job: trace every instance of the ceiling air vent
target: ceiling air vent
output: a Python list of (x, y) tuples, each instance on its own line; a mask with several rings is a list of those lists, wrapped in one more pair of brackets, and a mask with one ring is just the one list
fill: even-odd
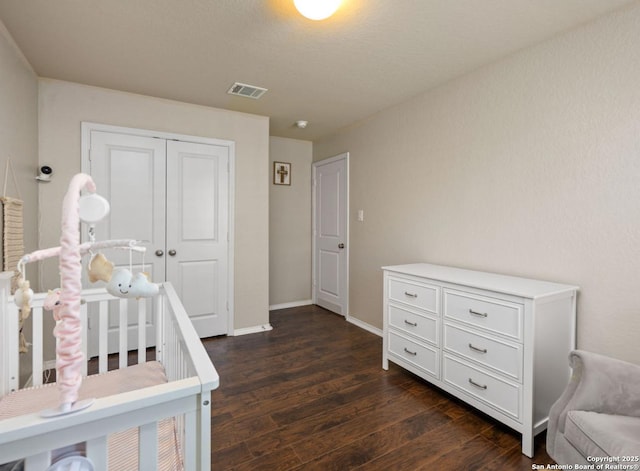
[(242, 83), (237, 82), (228, 90), (228, 94), (240, 96), (249, 98), (258, 99), (262, 97), (262, 96), (268, 89)]

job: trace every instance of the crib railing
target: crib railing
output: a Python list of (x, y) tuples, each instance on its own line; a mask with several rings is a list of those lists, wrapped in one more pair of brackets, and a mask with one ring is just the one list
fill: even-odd
[[(137, 362), (146, 362), (147, 334), (147, 311), (155, 305), (155, 358), (163, 364), (169, 383), (98, 399), (90, 408), (69, 415), (43, 419), (37, 413), (0, 421), (0, 463), (26, 458), (26, 469), (45, 470), (51, 459), (51, 450), (81, 442), (86, 442), (86, 453), (99, 470), (107, 468), (107, 435), (133, 427), (139, 427), (139, 469), (157, 469), (157, 430), (159, 421), (168, 417), (174, 417), (185, 470), (210, 470), (210, 413), (211, 391), (219, 386), (218, 375), (171, 283), (163, 283), (154, 303), (146, 299), (137, 300)], [(127, 367), (132, 326), (129, 317), (127, 301), (112, 296), (103, 289), (83, 290), (82, 297), (85, 302), (81, 309), (83, 326), (87, 326), (89, 318), (98, 325), (97, 373), (107, 372), (109, 355), (108, 338), (109, 315), (113, 316), (113, 303), (117, 305), (118, 331), (118, 369)], [(3, 273), (0, 277), (0, 324), (2, 340), (0, 347), (0, 395), (19, 389), (18, 310), (8, 294), (10, 277)], [(43, 373), (50, 362), (44, 362), (43, 342), (45, 333), (45, 317), (52, 314), (43, 311), (42, 304), (47, 294), (36, 294), (32, 302), (31, 329), (31, 377), (33, 386), (42, 384)], [(83, 351), (87, 356), (87, 329), (83, 328)], [(89, 373), (85, 363), (83, 373)]]

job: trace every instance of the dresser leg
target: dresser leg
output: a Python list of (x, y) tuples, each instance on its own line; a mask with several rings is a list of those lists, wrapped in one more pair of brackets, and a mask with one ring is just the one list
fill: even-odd
[(384, 370), (388, 370), (389, 368), (389, 362), (385, 354), (383, 357), (382, 363), (382, 367)]
[(534, 454), (535, 436), (531, 431), (522, 433), (522, 453), (529, 457), (529, 458), (533, 458)]

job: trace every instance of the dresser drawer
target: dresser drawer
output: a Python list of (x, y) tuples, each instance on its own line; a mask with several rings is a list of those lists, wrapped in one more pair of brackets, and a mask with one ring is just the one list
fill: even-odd
[(522, 341), (522, 305), (462, 292), (445, 290), (444, 297), (444, 314), (446, 318), (454, 319), (477, 327)]
[(436, 377), (439, 377), (439, 368), (438, 353), (437, 349), (426, 346), (389, 331), (389, 344), (388, 349), (391, 354), (403, 360)]
[(438, 307), (439, 287), (431, 286), (426, 284), (393, 278), (389, 278), (389, 299), (400, 302), (422, 309), (438, 314)]
[(389, 305), (389, 324), (393, 327), (402, 331), (416, 336), (435, 345), (438, 345), (438, 320), (430, 317), (418, 314), (394, 305)]
[(511, 344), (463, 329), (445, 322), (444, 331), (444, 348), (468, 359), (479, 363), (484, 366), (491, 368), (513, 379), (521, 381), (522, 375), (522, 344)]
[(460, 361), (445, 354), (443, 364), (443, 378), (444, 382), (464, 391), (475, 398), (516, 419), (520, 420), (520, 386), (506, 382), (480, 369)]

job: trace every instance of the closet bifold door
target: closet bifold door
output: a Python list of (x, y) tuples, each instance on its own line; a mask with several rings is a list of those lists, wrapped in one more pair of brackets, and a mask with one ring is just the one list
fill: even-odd
[[(145, 271), (149, 273), (153, 282), (171, 281), (184, 305), (200, 337), (206, 337), (227, 334), (229, 310), (228, 278), (229, 268), (229, 168), (231, 148), (228, 143), (206, 143), (99, 130), (91, 130), (90, 135), (90, 173), (97, 186), (98, 192), (111, 202), (111, 214), (96, 227), (96, 239), (134, 239), (142, 241), (147, 250), (144, 258), (138, 254), (133, 255), (133, 272)], [(128, 321), (132, 327), (127, 339), (127, 349), (138, 349), (138, 337), (133, 326), (138, 324), (139, 320), (131, 307)], [(110, 251), (105, 255), (118, 266), (129, 267), (130, 260), (127, 252)], [(155, 306), (147, 308), (146, 346), (152, 346)], [(121, 343), (117, 336), (109, 335), (109, 353), (117, 351)], [(114, 307), (110, 306), (109, 323), (115, 323), (121, 317)]]
[(227, 307), (228, 235), (228, 180), (229, 150), (228, 146), (177, 141), (167, 141), (167, 232), (166, 279), (173, 284), (200, 337), (208, 337), (227, 333), (228, 323)]
[[(144, 256), (134, 253), (131, 259), (133, 272), (146, 271), (154, 282), (165, 281), (165, 256), (155, 256), (156, 250), (166, 247), (165, 231), (166, 207), (166, 143), (165, 139), (91, 130), (90, 173), (97, 187), (97, 192), (109, 201), (111, 208), (110, 214), (96, 226), (96, 240), (119, 239), (134, 239), (142, 241), (147, 250)], [(122, 340), (115, 331), (120, 318), (120, 307), (118, 301), (110, 301), (109, 306), (109, 318), (108, 353), (118, 352)], [(127, 320), (129, 327), (126, 341), (128, 350), (138, 349), (137, 325), (139, 321), (135, 307), (135, 299), (127, 302)], [(130, 255), (128, 251), (110, 250), (104, 254), (117, 267), (130, 268)], [(155, 309), (150, 305), (146, 314), (146, 346), (153, 346), (155, 337)], [(89, 356), (98, 355), (97, 327), (89, 330)], [(99, 323), (99, 313), (89, 312), (90, 326)], [(91, 284), (85, 279), (82, 284), (87, 287), (103, 287), (103, 282)]]

